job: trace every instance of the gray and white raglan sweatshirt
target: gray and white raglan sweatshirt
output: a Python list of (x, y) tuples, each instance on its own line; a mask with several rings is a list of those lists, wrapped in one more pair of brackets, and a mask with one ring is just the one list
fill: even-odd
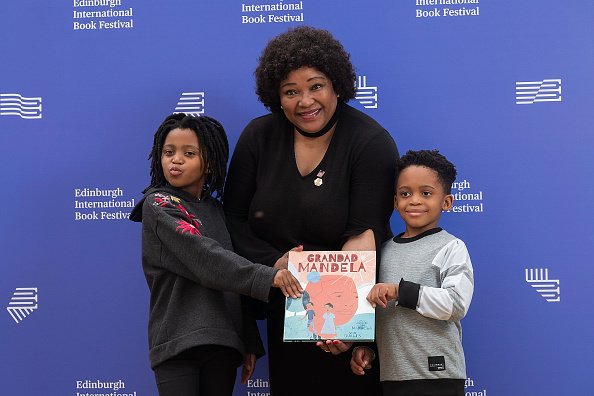
[(151, 295), (148, 330), (150, 363), (153, 368), (163, 362), (192, 347), (203, 345), (219, 345), (234, 348), (242, 354), (251, 352), (261, 356), (264, 352), (255, 321), (246, 317), (242, 309), (240, 293), (267, 302), (272, 283), (277, 270), (267, 266), (254, 264), (233, 252), (230, 236), (227, 231), (221, 203), (212, 197), (206, 197), (201, 200), (182, 190), (166, 186), (149, 190), (131, 213), (130, 220), (142, 222), (142, 266)]
[(383, 244), (378, 282), (400, 284), (398, 302), (391, 301), (386, 309), (376, 308), (377, 322), (377, 342), (381, 367), (380, 377), (382, 381), (438, 380), (443, 379), (466, 379), (466, 372), (460, 321), (466, 314), (472, 298), (474, 288), (473, 269), (467, 249), (463, 242), (440, 228), (435, 228), (412, 238), (402, 238), (401, 234)]

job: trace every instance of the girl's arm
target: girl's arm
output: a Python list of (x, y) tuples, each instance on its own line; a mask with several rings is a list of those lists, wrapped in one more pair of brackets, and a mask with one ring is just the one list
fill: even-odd
[(145, 201), (143, 208), (143, 238), (148, 238), (150, 246), (160, 246), (162, 250), (151, 255), (158, 257), (149, 263), (189, 279), (205, 287), (218, 290), (230, 291), (253, 297), (263, 301), (267, 301), (271, 286), (281, 287), (292, 295), (297, 295), (300, 287), (298, 281), (284, 271), (253, 263), (231, 251), (226, 249), (215, 240), (200, 234), (192, 225), (186, 211), (171, 202), (155, 202), (155, 198), (152, 194)]

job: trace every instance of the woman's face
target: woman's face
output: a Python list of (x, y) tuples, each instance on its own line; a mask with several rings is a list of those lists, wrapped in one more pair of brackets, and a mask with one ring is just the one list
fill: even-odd
[(284, 113), (291, 123), (304, 132), (315, 133), (322, 129), (328, 122), (336, 110), (338, 97), (333, 88), (332, 82), (326, 75), (314, 68), (304, 66), (289, 73), (286, 79), (281, 81), (279, 91), (281, 105)]

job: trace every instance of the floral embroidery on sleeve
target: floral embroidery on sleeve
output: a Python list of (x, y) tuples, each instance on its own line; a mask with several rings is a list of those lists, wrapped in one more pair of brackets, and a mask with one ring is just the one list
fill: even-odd
[[(193, 235), (202, 235), (200, 228), (203, 224), (180, 203), (180, 199), (174, 196), (167, 195), (156, 193), (153, 205), (164, 207), (170, 207), (175, 208), (182, 212), (184, 219), (177, 220), (178, 227), (175, 229), (182, 234), (188, 232)], [(172, 202), (178, 203), (175, 206)]]

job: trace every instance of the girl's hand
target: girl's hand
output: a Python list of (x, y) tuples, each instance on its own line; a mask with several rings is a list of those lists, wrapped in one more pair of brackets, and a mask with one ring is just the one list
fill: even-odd
[[(275, 276), (272, 287), (280, 288), (285, 297), (300, 298), (303, 290), (298, 280), (287, 270), (288, 266), (288, 260), (289, 252), (287, 252), (277, 260), (273, 268), (280, 269)], [(303, 250), (303, 246), (300, 245), (290, 250), (299, 252)]]
[(303, 291), (299, 281), (291, 274), (289, 270), (285, 269), (280, 269), (276, 274), (274, 278), (272, 286), (281, 289), (285, 297), (300, 298)]
[(242, 384), (246, 384), (247, 382), (251, 377), (255, 369), (256, 361), (256, 355), (252, 353), (249, 353), (245, 355), (242, 368), (241, 382)]

